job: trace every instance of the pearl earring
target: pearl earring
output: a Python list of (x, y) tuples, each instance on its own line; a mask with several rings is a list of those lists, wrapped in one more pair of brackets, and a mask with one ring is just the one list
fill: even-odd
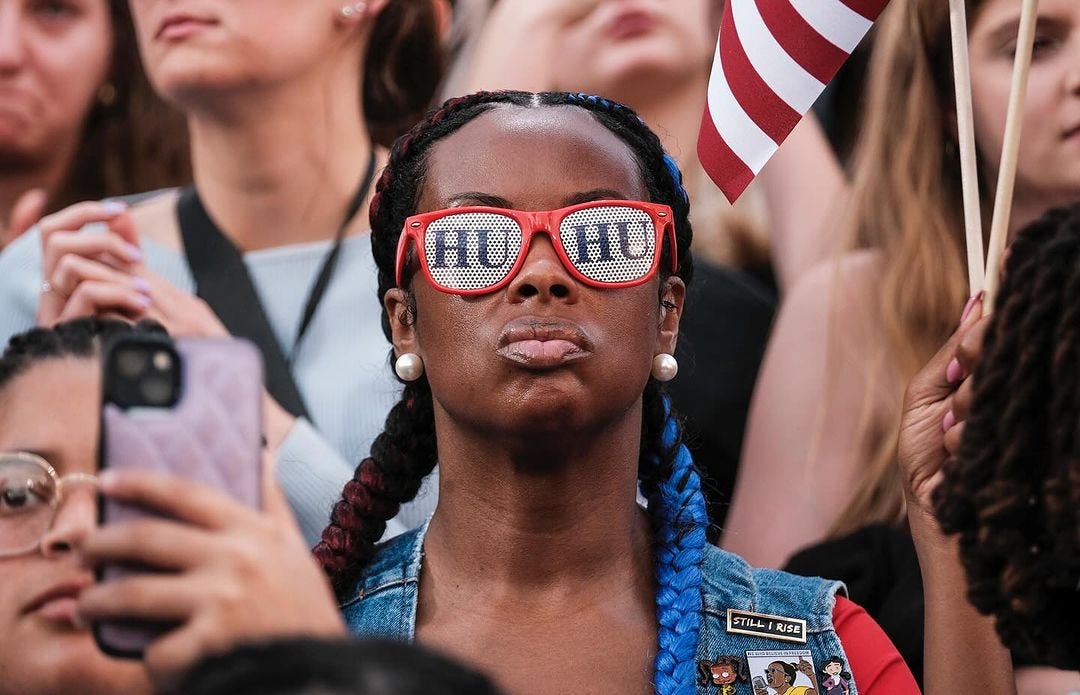
[(657, 381), (664, 382), (670, 381), (678, 374), (678, 363), (675, 357), (669, 354), (662, 353), (655, 356), (652, 363), (651, 374)]
[(340, 10), (340, 14), (343, 19), (349, 20), (356, 16), (364, 13), (367, 9), (367, 3), (363, 1), (359, 1), (342, 7)]
[(396, 359), (394, 367), (396, 375), (403, 380), (409, 382), (415, 381), (421, 377), (424, 371), (424, 365), (421, 357), (414, 353), (404, 353)]

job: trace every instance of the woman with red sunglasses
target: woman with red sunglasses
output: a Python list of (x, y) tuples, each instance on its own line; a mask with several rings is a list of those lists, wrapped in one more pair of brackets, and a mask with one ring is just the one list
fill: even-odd
[[(167, 523), (141, 529), (109, 528), (86, 539), (88, 562), (131, 560), (165, 562), (176, 574), (167, 579), (144, 577), (88, 590), (80, 602), (83, 617), (171, 618), (182, 625), (146, 651), (153, 674), (165, 679), (201, 652), (270, 633), (305, 630), (418, 640), (488, 671), (508, 692), (697, 692), (700, 662), (758, 653), (819, 666), (839, 654), (867, 693), (916, 693), (911, 674), (880, 629), (831, 582), (750, 568), (743, 560), (707, 544), (701, 483), (661, 385), (678, 371), (672, 356), (692, 265), (687, 201), (678, 169), (648, 127), (628, 108), (599, 98), (576, 94), (499, 92), (453, 99), (396, 143), (370, 209), (384, 323), (405, 392), (345, 490), (315, 552), (337, 592), (345, 620), (326, 621), (320, 590), (302, 586), (252, 549), (224, 562), (205, 553), (223, 533), (241, 548), (246, 526), (262, 528), (252, 541), (274, 537), (225, 500), (147, 476), (109, 481), (104, 493), (164, 508), (200, 528)], [(382, 546), (374, 545), (399, 506), (412, 498), (438, 461), (440, 503), (429, 523)]]

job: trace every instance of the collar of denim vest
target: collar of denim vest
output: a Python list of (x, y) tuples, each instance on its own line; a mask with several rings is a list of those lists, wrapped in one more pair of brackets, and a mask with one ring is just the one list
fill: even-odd
[(380, 545), (374, 559), (365, 569), (357, 584), (340, 605), (344, 608), (367, 596), (392, 587), (418, 582), (421, 567), (423, 551), (423, 543), (430, 521), (430, 517), (421, 526), (398, 536)]
[[(702, 566), (702, 594), (704, 611), (725, 617), (728, 608), (745, 611), (778, 613), (782, 615), (801, 615), (808, 619), (808, 632), (818, 632), (832, 629), (832, 611), (836, 592), (846, 594), (846, 590), (840, 582), (823, 582), (817, 578), (804, 578), (773, 570), (752, 568), (739, 556), (710, 545), (706, 545)], [(431, 517), (421, 526), (381, 544), (374, 559), (368, 566), (354, 588), (340, 605), (343, 609), (367, 597), (384, 591), (418, 583), (423, 559), (423, 544)], [(803, 601), (812, 596), (811, 605), (791, 605), (791, 594), (799, 594)]]

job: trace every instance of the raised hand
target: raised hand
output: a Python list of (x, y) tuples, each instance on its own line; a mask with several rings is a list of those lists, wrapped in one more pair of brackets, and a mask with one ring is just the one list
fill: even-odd
[[(51, 326), (59, 322), (85, 316), (116, 314), (131, 320), (143, 318), (150, 304), (148, 281), (137, 274), (142, 258), (137, 235), (130, 214), (121, 202), (84, 202), (78, 203), (46, 217), (40, 221), (44, 283), (39, 301), (37, 318), (39, 325)], [(104, 233), (85, 233), (81, 231), (84, 226), (96, 222), (104, 223), (109, 229)]]
[(937, 525), (932, 512), (931, 496), (941, 479), (941, 469), (947, 457), (958, 450), (963, 430), (963, 421), (970, 409), (972, 386), (970, 376), (978, 360), (983, 337), (988, 321), (982, 317), (982, 299), (978, 298), (971, 303), (958, 329), (945, 345), (911, 381), (906, 391), (898, 443), (898, 459), (904, 481), (904, 487), (913, 533), (926, 529), (936, 533)]

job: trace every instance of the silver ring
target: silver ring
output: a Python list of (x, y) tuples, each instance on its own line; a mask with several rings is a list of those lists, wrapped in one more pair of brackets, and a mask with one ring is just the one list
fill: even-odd
[(41, 284), (40, 289), (41, 293), (45, 294), (53, 291), (53, 287), (50, 282), (44, 280)]

